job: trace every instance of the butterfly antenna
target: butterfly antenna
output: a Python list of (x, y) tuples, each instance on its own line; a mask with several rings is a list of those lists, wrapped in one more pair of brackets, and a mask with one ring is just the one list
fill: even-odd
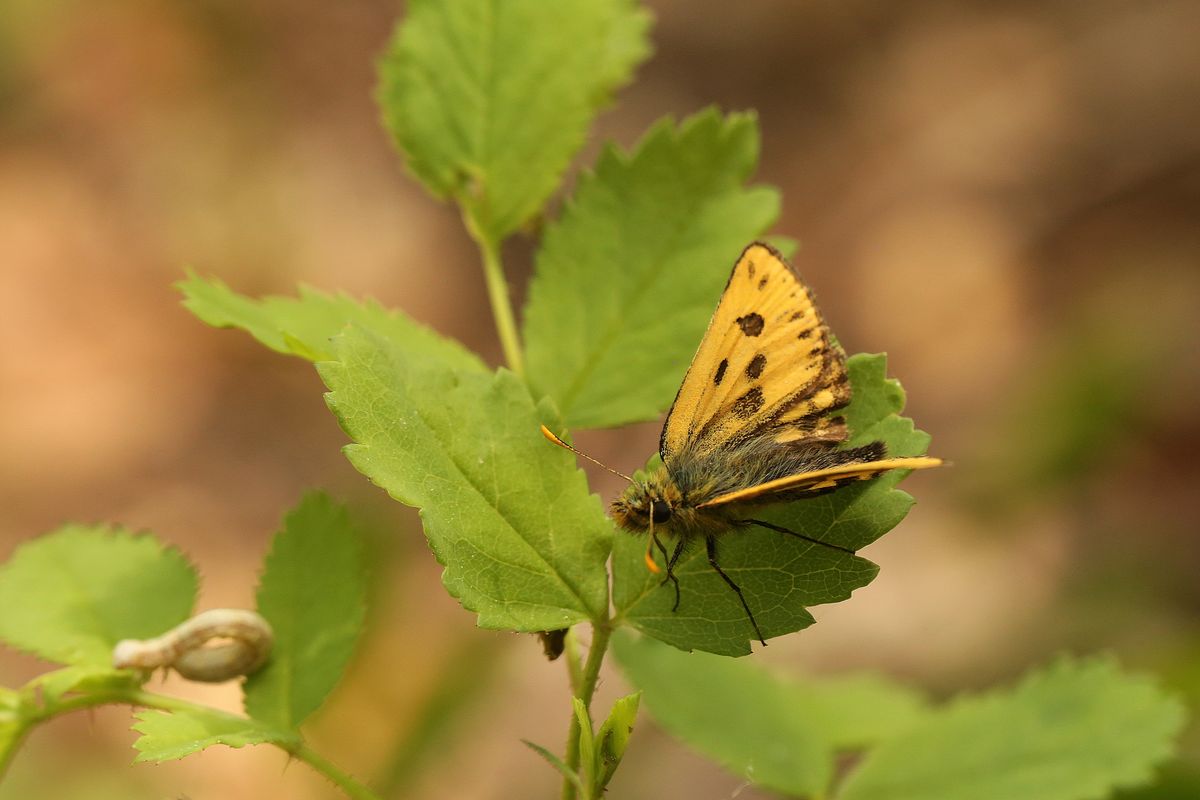
[(580, 451), (571, 445), (567, 443), (551, 431), (543, 424), (540, 428), (542, 435), (552, 443), (570, 451), (581, 457), (586, 459), (608, 471), (630, 482), (634, 482), (631, 477), (610, 467)]

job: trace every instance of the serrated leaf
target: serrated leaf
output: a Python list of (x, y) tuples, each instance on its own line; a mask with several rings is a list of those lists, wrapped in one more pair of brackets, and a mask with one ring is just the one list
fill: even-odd
[[(738, 660), (702, 653), (684, 653), (648, 638), (621, 632), (614, 638), (614, 653), (630, 681), (643, 689), (651, 713), (673, 734), (754, 782), (792, 793), (806, 793), (829, 776), (825, 762), (834, 752), (860, 749), (901, 735), (928, 714), (925, 702), (916, 692), (876, 675), (866, 674), (831, 677), (782, 677), (750, 660)], [(802, 757), (798, 763), (791, 752), (794, 737)], [(810, 767), (801, 770), (803, 757), (809, 758)]]
[[(755, 633), (737, 597), (709, 565), (703, 542), (695, 543), (680, 559), (675, 570), (682, 588), (679, 609), (673, 613), (674, 589), (647, 570), (643, 560), (645, 538), (619, 534), (613, 541), (613, 597), (619, 618), (656, 638), (685, 650), (697, 649), (724, 655), (748, 654)], [(727, 574), (739, 584), (765, 636), (774, 637), (805, 628), (814, 621), (806, 607), (844, 600), (875, 577), (879, 568), (865, 558), (757, 527), (728, 533), (719, 539), (718, 560)], [(864, 547), (900, 522), (912, 504), (912, 497), (893, 487), (904, 475), (894, 472), (869, 482), (847, 487), (828, 494), (770, 508), (754, 515), (818, 540), (852, 548)], [(919, 455), (925, 451), (930, 437), (896, 414), (903, 408), (904, 394), (895, 381), (886, 379), (886, 356), (858, 354), (847, 361), (854, 398), (845, 413), (855, 443), (878, 439), (887, 443), (889, 455)]]
[(613, 776), (622, 759), (634, 726), (642, 694), (640, 691), (616, 700), (609, 715), (601, 726), (595, 737), (597, 761), (597, 792), (602, 794)]
[(413, 0), (381, 63), (378, 97), (387, 125), (406, 156), (409, 167), (435, 196), (455, 198), (478, 229), (496, 243), (537, 213), (557, 184), (570, 159), (582, 143), (592, 116), (647, 54), (646, 32), (650, 17), (631, 0), (577, 0), (568, 4), (535, 0), (458, 0), (452, 3), (429, 0)]
[(420, 508), (426, 535), (438, 560), (444, 565), (443, 584), (465, 607), (478, 613), (480, 626), (528, 631), (555, 630), (585, 619), (605, 617), (608, 604), (606, 562), (611, 540), (611, 526), (570, 454), (548, 444), (539, 433), (539, 424), (560, 425), (547, 407), (535, 407), (525, 386), (506, 369), (494, 375), (455, 371), (445, 365), (411, 360), (403, 350), (366, 331), (352, 329), (338, 339), (338, 361), (319, 365), (330, 392), (328, 402), (353, 441), (346, 453), (357, 468), (401, 502)]
[(174, 711), (169, 713), (155, 710), (143, 710), (136, 713), (137, 721), (132, 728), (142, 735), (132, 745), (138, 752), (135, 762), (160, 762), (178, 759), (218, 744), (234, 748), (265, 743), (288, 745), (296, 744), (300, 740), (293, 734), (279, 730), (259, 721), (237, 717), (214, 710), (195, 709)]
[(684, 653), (646, 638), (619, 632), (613, 639), (614, 653), (630, 681), (643, 690), (645, 703), (652, 716), (670, 733), (710, 757), (736, 775), (760, 785), (791, 794), (810, 796), (820, 794), (832, 779), (834, 748), (822, 730), (823, 719), (812, 716), (818, 709), (812, 708), (792, 687), (752, 663), (699, 653)]
[(345, 508), (319, 493), (310, 493), (288, 514), (265, 560), (257, 595), (257, 607), (274, 631), (274, 643), (268, 663), (244, 683), (245, 709), (250, 716), (283, 729), (296, 729), (322, 702), (340, 678), (364, 625), (367, 585), (360, 533)]
[(70, 525), (21, 545), (0, 572), (0, 638), (12, 646), (58, 663), (110, 667), (112, 647), (122, 638), (153, 638), (178, 624), (190, 615), (198, 585), (195, 570), (179, 551), (165, 546), (148, 534), (135, 535), (123, 529), (105, 526)]
[(654, 418), (671, 403), (739, 252), (777, 218), (779, 195), (773, 188), (743, 186), (757, 163), (759, 142), (756, 119), (747, 113), (723, 117), (711, 108), (676, 126), (665, 120), (655, 126), (631, 155), (610, 147), (601, 156), (593, 174), (584, 175), (561, 218), (547, 227), (530, 286), (524, 331), (530, 380), (538, 393), (553, 397), (570, 427), (605, 427)]
[(386, 309), (373, 300), (358, 301), (342, 294), (332, 296), (301, 285), (298, 298), (276, 296), (254, 299), (235, 292), (217, 278), (204, 278), (189, 272), (188, 278), (175, 284), (184, 296), (184, 306), (204, 322), (215, 327), (232, 327), (244, 330), (268, 348), (287, 355), (294, 355), (314, 362), (333, 358), (331, 339), (351, 322), (402, 344), (412, 353), (443, 361), (457, 369), (486, 369), (476, 355), (453, 340), (440, 335), (399, 311)]
[(1025, 679), (1015, 690), (962, 699), (871, 752), (846, 782), (839, 800), (1097, 800), (1108, 796), (1115, 788), (1143, 783), (1151, 779), (1153, 767), (1171, 755), (1174, 740), (1185, 720), (1182, 705), (1145, 678), (1122, 674), (1110, 660), (1064, 661)]

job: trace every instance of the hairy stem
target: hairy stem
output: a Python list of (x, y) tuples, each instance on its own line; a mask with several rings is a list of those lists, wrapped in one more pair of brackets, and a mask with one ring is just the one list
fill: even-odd
[(499, 252), (499, 243), (495, 241), (475, 223), (470, 213), (464, 213), (466, 227), (480, 249), (488, 295), (499, 337), (507, 365), (518, 377), (525, 379), (523, 356), (508, 287)]
[[(119, 688), (92, 692), (48, 703), (32, 712), (24, 714), (22, 729), (18, 734), (18, 738), (23, 736), (36, 725), (66, 713), (111, 704), (137, 706), (171, 712), (195, 712), (243, 720), (239, 716), (179, 699), (131, 688)], [(354, 800), (383, 800), (365, 785), (318, 754), (297, 737), (296, 741), (274, 743), (291, 756), (306, 763)], [(0, 762), (0, 775), (8, 764), (7, 758)], [(17, 749), (14, 745), (9, 751), (9, 756)]]
[[(575, 697), (579, 698), (589, 710), (598, 680), (600, 668), (604, 659), (612, 629), (609, 620), (593, 623), (593, 637), (583, 669), (582, 678), (575, 692)], [(573, 712), (570, 719), (564, 762), (571, 771), (577, 772), (580, 765), (579, 746), (581, 732), (577, 718)], [(563, 800), (576, 800), (577, 794), (576, 787), (570, 780), (564, 779), (561, 796)]]

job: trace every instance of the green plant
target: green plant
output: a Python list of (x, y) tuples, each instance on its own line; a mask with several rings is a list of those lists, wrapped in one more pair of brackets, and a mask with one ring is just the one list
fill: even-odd
[[(662, 120), (629, 153), (610, 145), (577, 184), (559, 216), (541, 219), (593, 117), (647, 53), (648, 15), (630, 0), (413, 2), (381, 65), (379, 98), (387, 123), (415, 176), (435, 195), (456, 203), (479, 253), (506, 365), (493, 371), (473, 353), (392, 309), (305, 289), (296, 298), (246, 299), (216, 280), (191, 275), (180, 284), (188, 308), (209, 325), (242, 328), (273, 350), (310, 360), (329, 389), (328, 404), (352, 440), (345, 453), (360, 471), (401, 503), (417, 507), (448, 591), (486, 627), (532, 633), (591, 626), (586, 660), (572, 629), (564, 645), (573, 699), (563, 755), (530, 743), (563, 776), (563, 798), (602, 795), (625, 752), (640, 702), (672, 733), (751, 780), (789, 795), (867, 800), (946, 798), (1080, 800), (1146, 780), (1183, 722), (1179, 706), (1143, 679), (1122, 676), (1108, 661), (1063, 661), (1015, 689), (934, 709), (914, 693), (876, 677), (804, 683), (773, 677), (745, 659), (755, 635), (738, 602), (695, 552), (678, 565), (686, 613), (672, 614), (673, 593), (644, 568), (641, 542), (616, 533), (571, 455), (545, 443), (538, 428), (603, 428), (655, 418), (669, 406), (737, 252), (768, 229), (779, 211), (778, 191), (747, 183), (757, 161), (758, 133), (754, 115), (703, 111), (679, 123)], [(375, 793), (307, 748), (297, 728), (324, 698), (347, 661), (362, 618), (364, 575), (346, 513), (317, 496), (290, 515), (264, 568), (258, 606), (279, 636), (271, 663), (245, 682), (246, 717), (233, 716), (143, 691), (144, 676), (107, 666), (115, 639), (158, 634), (189, 614), (196, 577), (181, 555), (144, 537), (73, 526), (27, 545), (0, 571), (0, 638), (66, 667), (0, 696), (0, 750), (9, 758), (29, 727), (63, 712), (110, 702), (139, 705), (139, 760), (175, 759), (211, 745), (274, 744), (310, 764), (356, 798)], [(813, 624), (808, 606), (841, 601), (873, 579), (878, 568), (863, 557), (760, 531), (728, 537), (721, 563), (737, 577), (767, 637), (782, 636)], [(859, 550), (901, 522), (912, 503), (893, 475), (776, 509), (772, 519), (816, 538)], [(855, 441), (883, 440), (893, 455), (921, 455), (929, 438), (901, 415), (905, 396), (880, 355), (857, 355), (848, 362), (854, 397), (845, 414)], [(501, 260), (502, 243), (537, 220), (543, 227), (522, 328), (518, 331)], [(596, 730), (591, 699), (610, 643), (638, 693), (621, 699)], [(835, 771), (835, 754), (866, 753), (849, 775)]]

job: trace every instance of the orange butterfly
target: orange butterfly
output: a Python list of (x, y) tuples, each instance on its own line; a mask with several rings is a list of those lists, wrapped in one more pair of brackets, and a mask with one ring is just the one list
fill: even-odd
[[(727, 531), (756, 525), (846, 552), (854, 552), (753, 517), (759, 507), (823, 493), (894, 470), (926, 469), (943, 463), (932, 457), (888, 458), (883, 441), (844, 449), (848, 434), (844, 419), (834, 413), (851, 402), (851, 390), (842, 349), (834, 343), (809, 291), (781, 254), (767, 244), (753, 243), (741, 255), (667, 417), (660, 439), (661, 466), (644, 481), (632, 481), (611, 507), (612, 516), (623, 529), (648, 536), (645, 560), (652, 572), (661, 572), (652, 555), (656, 546), (666, 561), (665, 582), (675, 583), (675, 611), (679, 604), (679, 583), (673, 569), (690, 542), (704, 539), (710, 565), (738, 596), (760, 642), (766, 642), (739, 586), (721, 568), (717, 559), (717, 536)], [(672, 534), (677, 542), (669, 553), (658, 534)], [(543, 426), (543, 434), (555, 443), (577, 452)]]

